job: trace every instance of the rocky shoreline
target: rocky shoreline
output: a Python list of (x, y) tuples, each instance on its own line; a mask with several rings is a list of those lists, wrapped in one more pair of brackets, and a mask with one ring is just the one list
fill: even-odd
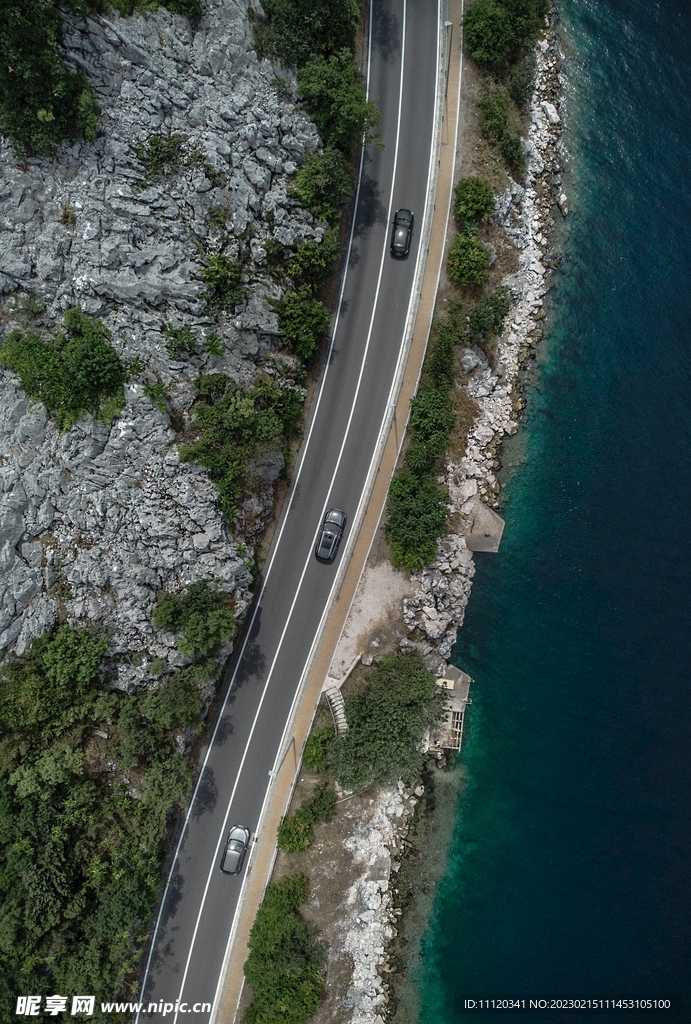
[(460, 518), (460, 531), (446, 535), (439, 543), (437, 561), (412, 577), (419, 583), (419, 593), (403, 602), (403, 619), (408, 632), (424, 637), (420, 642), (403, 638), (400, 647), (418, 646), (424, 654), (435, 654), (441, 659), (448, 659), (468, 603), (475, 569), (472, 554), (463, 537), (478, 500), (498, 508), (497, 451), (504, 437), (513, 435), (518, 428), (517, 420), (524, 403), (520, 391), (519, 373), (543, 334), (540, 324), (545, 315), (543, 303), (551, 271), (558, 266), (558, 257), (549, 244), (555, 213), (568, 214), (567, 198), (562, 188), (561, 119), (558, 111), (561, 62), (556, 28), (551, 25), (536, 48), (537, 65), (525, 151), (527, 172), (524, 186), (510, 179), (509, 187), (497, 199), (491, 221), (502, 229), (518, 254), (519, 268), (500, 282), (510, 289), (514, 302), (495, 350), (493, 366), (477, 345), (464, 350), (461, 364), (465, 377), (457, 383), (475, 402), (480, 412), (468, 435), (466, 450), (459, 462), (447, 461), (445, 475), (439, 480), (449, 492), (451, 514)]
[[(251, 48), (250, 0), (208, 0), (203, 18), (193, 34), (186, 19), (160, 8), (143, 16), (66, 20), (65, 45), (68, 63), (87, 72), (103, 114), (95, 143), (62, 144), (55, 159), (17, 159), (6, 139), (0, 146), (0, 341), (15, 327), (25, 330), (59, 330), (63, 311), (75, 305), (104, 321), (119, 356), (131, 369), (123, 412), (110, 426), (87, 418), (63, 434), (40, 406), (31, 407), (19, 390), (17, 375), (0, 367), (0, 651), (25, 652), (31, 641), (58, 622), (105, 625), (111, 634), (109, 655), (117, 667), (117, 685), (126, 690), (151, 679), (150, 661), (164, 658), (172, 668), (182, 662), (173, 633), (154, 629), (150, 614), (160, 590), (178, 591), (197, 579), (208, 579), (233, 596), (238, 618), (249, 604), (253, 550), (273, 511), (274, 486), (284, 464), (279, 451), (255, 467), (253, 488), (240, 509), (237, 540), (232, 539), (218, 509), (218, 495), (205, 470), (179, 462), (175, 440), (193, 401), (193, 380), (201, 373), (224, 373), (249, 386), (260, 370), (293, 385), (296, 360), (282, 351), (274, 302), (282, 289), (265, 270), (266, 240), (285, 246), (323, 235), (326, 225), (316, 223), (286, 191), (306, 152), (320, 147), (315, 127), (290, 99), (290, 88), (268, 61), (259, 62)], [(231, 258), (243, 258), (246, 299), (231, 313), (209, 316), (201, 272), (207, 256), (222, 249)], [(166, 348), (166, 327), (193, 329), (197, 352), (174, 358)], [(146, 385), (165, 389), (165, 410), (145, 395)], [(150, 139), (161, 140), (163, 156), (150, 153)], [(213, 210), (224, 210), (225, 226), (219, 227)]]

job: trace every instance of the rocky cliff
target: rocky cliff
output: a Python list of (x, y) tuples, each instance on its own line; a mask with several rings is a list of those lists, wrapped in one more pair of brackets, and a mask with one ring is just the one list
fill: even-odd
[[(248, 386), (261, 370), (285, 381), (296, 367), (280, 349), (274, 301), (281, 289), (264, 270), (267, 238), (277, 248), (310, 237), (321, 238), (324, 229), (286, 193), (290, 178), (308, 151), (319, 146), (316, 130), (290, 99), (290, 84), (252, 51), (248, 0), (209, 0), (198, 28), (162, 9), (141, 17), (67, 21), (64, 38), (69, 63), (87, 72), (102, 111), (97, 141), (61, 147), (55, 158), (18, 161), (6, 139), (0, 146), (0, 341), (14, 328), (49, 331), (59, 325), (62, 312), (74, 305), (104, 321), (120, 359), (130, 367), (124, 411), (110, 425), (85, 417), (68, 432), (60, 432), (41, 405), (30, 406), (15, 373), (0, 369), (0, 650), (22, 653), (32, 639), (59, 621), (102, 623), (112, 631), (110, 654), (119, 656), (119, 684), (126, 689), (147, 678), (151, 658), (179, 661), (174, 635), (153, 628), (150, 615), (159, 590), (178, 590), (197, 579), (211, 579), (234, 596), (238, 614), (248, 605), (251, 577), (247, 565), (258, 526), (265, 522), (282, 462), (280, 455), (257, 467), (255, 489), (241, 510), (242, 546), (232, 539), (218, 509), (216, 489), (202, 469), (180, 463), (170, 416), (179, 429), (193, 401), (193, 381), (200, 373), (221, 372)], [(211, 252), (243, 261), (244, 301), (212, 318), (201, 271)], [(172, 358), (166, 345), (166, 330), (192, 329), (196, 352)], [(146, 384), (165, 390), (166, 412), (145, 396)]]

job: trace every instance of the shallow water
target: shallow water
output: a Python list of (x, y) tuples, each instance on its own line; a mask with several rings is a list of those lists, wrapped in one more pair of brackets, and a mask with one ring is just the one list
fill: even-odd
[[(598, 1014), (596, 1021), (691, 1020), (691, 890), (689, 809), (691, 789), (691, 544), (689, 539), (691, 403), (691, 5), (673, 0), (559, 0), (573, 52), (567, 65), (567, 139), (571, 157), (571, 207), (562, 266), (553, 283), (546, 360), (531, 391), (520, 445), (520, 461), (507, 486), (506, 529), (500, 554), (478, 557), (474, 589), (454, 659), (475, 678), (463, 756), (467, 775), (444, 879), (437, 889), (432, 927), (424, 938), (416, 981), (423, 1024), (472, 1019), (453, 1012), (460, 995), (684, 995), (686, 1012), (679, 1016)], [(536, 1013), (527, 1020), (587, 1020), (565, 1013)], [(494, 1013), (495, 1024), (517, 1017)]]

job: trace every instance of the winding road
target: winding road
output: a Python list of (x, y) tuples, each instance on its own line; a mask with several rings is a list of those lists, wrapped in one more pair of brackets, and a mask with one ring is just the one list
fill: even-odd
[[(367, 89), (382, 114), (379, 130), (385, 148), (370, 147), (362, 156), (354, 217), (339, 303), (326, 364), (296, 470), (287, 509), (278, 529), (244, 644), (225, 683), (227, 696), (210, 741), (162, 901), (140, 998), (145, 1003), (176, 1003), (185, 1009), (170, 1012), (165, 1018), (204, 1024), (210, 1019), (241, 889), (242, 877), (228, 877), (218, 869), (229, 825), (240, 823), (256, 830), (298, 686), (323, 615), (333, 595), (339, 559), (343, 557), (349, 529), (363, 492), (387, 407), (404, 340), (419, 250), (419, 234), (430, 179), (441, 0), (371, 0), (366, 27)], [(324, 511), (333, 505), (346, 511), (350, 521), (335, 565), (319, 564), (312, 553)], [(409, 258), (395, 261), (389, 253), (392, 216), (399, 206), (413, 209), (417, 221)], [(140, 1013), (137, 1021), (161, 1019), (159, 1014)]]

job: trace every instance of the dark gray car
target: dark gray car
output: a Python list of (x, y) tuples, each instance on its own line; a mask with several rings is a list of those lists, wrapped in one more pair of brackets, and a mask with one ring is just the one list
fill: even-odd
[(236, 875), (241, 871), (251, 836), (251, 832), (246, 826), (234, 825), (229, 832), (221, 864), (221, 870), (226, 873)]
[(342, 511), (334, 508), (328, 511), (323, 522), (315, 552), (316, 557), (321, 561), (330, 562), (334, 560), (347, 520), (346, 514)]
[(414, 219), (413, 213), (409, 210), (405, 209), (401, 209), (396, 212), (394, 219), (394, 225), (391, 246), (391, 254), (397, 257), (403, 257), (408, 255), (410, 248)]

